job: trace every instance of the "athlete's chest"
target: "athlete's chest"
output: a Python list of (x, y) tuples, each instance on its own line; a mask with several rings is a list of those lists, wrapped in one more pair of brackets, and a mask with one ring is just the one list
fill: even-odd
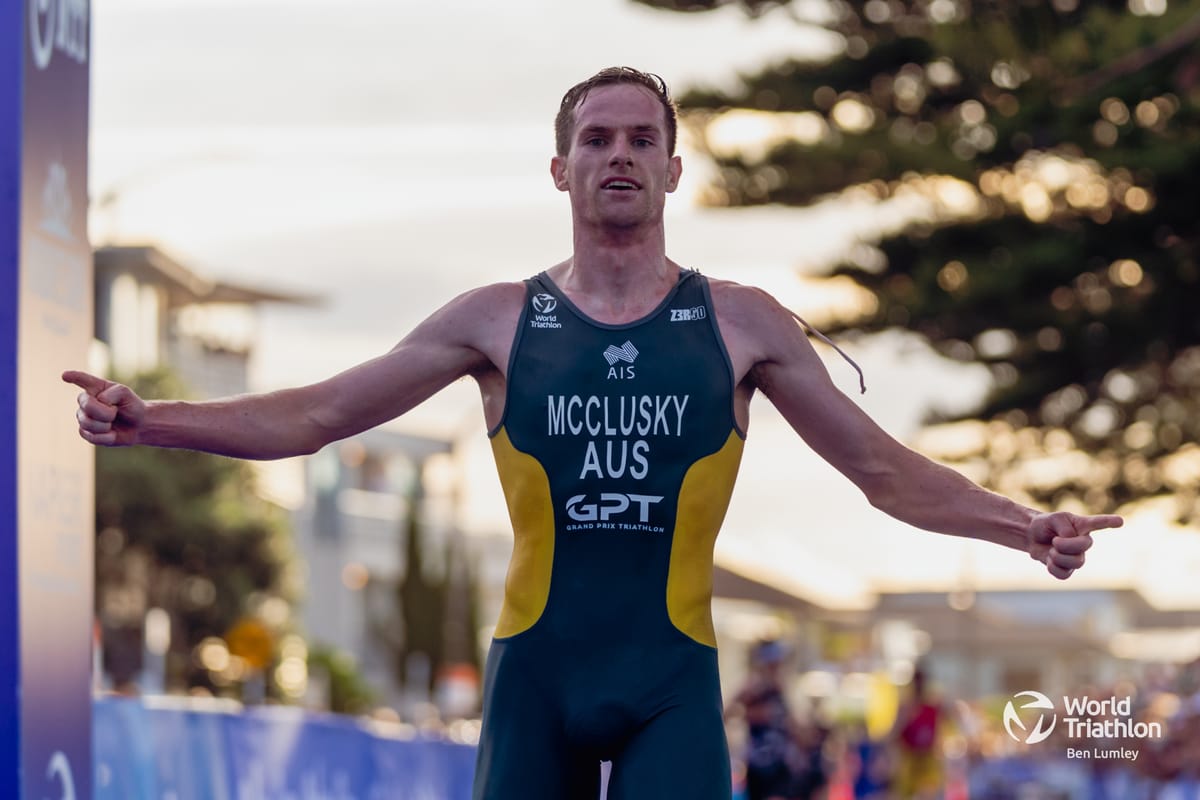
[(721, 449), (737, 426), (733, 416), (734, 388), (731, 369), (702, 283), (687, 284), (647, 317), (627, 325), (607, 325), (585, 317), (556, 291), (532, 281), (510, 357), (503, 422), (504, 431), (517, 450), (534, 457), (554, 485), (585, 499), (595, 492), (628, 498), (670, 495), (692, 463)]
[(728, 389), (731, 381), (730, 365), (704, 284), (693, 274), (648, 314), (634, 321), (620, 324), (603, 323), (587, 316), (562, 293), (542, 282), (530, 282), (527, 306), (519, 319), (508, 363), (507, 380), (540, 386), (554, 384), (606, 395), (668, 391), (673, 387), (690, 387), (695, 391)]
[(673, 407), (689, 403), (693, 413), (700, 409), (698, 398), (711, 399), (722, 411), (729, 408), (728, 390), (733, 389), (732, 404), (740, 430), (747, 429), (750, 389), (743, 380), (751, 367), (746, 347), (736, 338), (737, 328), (723, 324), (720, 309), (697, 274), (644, 316), (629, 323), (605, 323), (591, 318), (553, 285), (525, 285), (525, 291), (492, 320), (495, 334), (487, 337), (485, 353), (493, 368), (475, 376), (481, 391), (488, 429), (493, 431), (506, 415), (506, 408), (513, 403), (537, 402), (540, 394), (554, 408), (555, 396), (572, 412), (578, 408), (570, 403), (577, 398), (586, 411), (589, 398), (612, 398), (605, 408), (635, 408), (643, 421), (649, 408), (654, 425), (662, 428)]

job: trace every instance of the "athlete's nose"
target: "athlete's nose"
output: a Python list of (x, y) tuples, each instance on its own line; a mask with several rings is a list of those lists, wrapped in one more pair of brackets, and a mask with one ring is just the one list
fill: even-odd
[(619, 140), (614, 143), (612, 154), (610, 157), (610, 166), (624, 165), (628, 166), (632, 166), (632, 153), (628, 142)]

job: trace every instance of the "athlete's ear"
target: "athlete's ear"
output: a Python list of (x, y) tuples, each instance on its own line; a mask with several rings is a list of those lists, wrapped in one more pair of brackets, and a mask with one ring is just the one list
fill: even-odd
[(676, 155), (669, 160), (666, 187), (666, 192), (674, 192), (678, 185), (682, 170), (682, 162), (680, 156)]
[(560, 191), (569, 191), (569, 186), (567, 176), (566, 157), (556, 155), (552, 159), (550, 165), (550, 169), (556, 188)]

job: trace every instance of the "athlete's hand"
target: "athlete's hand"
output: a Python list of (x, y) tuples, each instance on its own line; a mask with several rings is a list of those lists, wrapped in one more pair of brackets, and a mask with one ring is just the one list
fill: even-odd
[(126, 446), (136, 444), (139, 430), (144, 419), (146, 404), (136, 393), (126, 386), (80, 371), (67, 371), (62, 374), (63, 381), (80, 387), (83, 391), (78, 396), (78, 409), (76, 413), (80, 437), (93, 444), (107, 446)]
[(1028, 548), (1031, 557), (1045, 564), (1050, 574), (1059, 579), (1066, 579), (1084, 564), (1086, 551), (1094, 544), (1090, 533), (1096, 530), (1121, 527), (1124, 519), (1117, 515), (1083, 516), (1067, 512), (1038, 514), (1030, 523), (1027, 534), (1029, 543)]

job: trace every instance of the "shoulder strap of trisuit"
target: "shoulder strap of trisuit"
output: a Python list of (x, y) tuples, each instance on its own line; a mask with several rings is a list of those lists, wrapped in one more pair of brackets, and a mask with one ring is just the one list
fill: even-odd
[(858, 374), (860, 386), (860, 392), (865, 394), (866, 390), (865, 377), (863, 371), (860, 366), (843, 351), (839, 346), (797, 314), (789, 309), (789, 313), (798, 321), (808, 335), (814, 336), (831, 347), (846, 361), (851, 365)]

